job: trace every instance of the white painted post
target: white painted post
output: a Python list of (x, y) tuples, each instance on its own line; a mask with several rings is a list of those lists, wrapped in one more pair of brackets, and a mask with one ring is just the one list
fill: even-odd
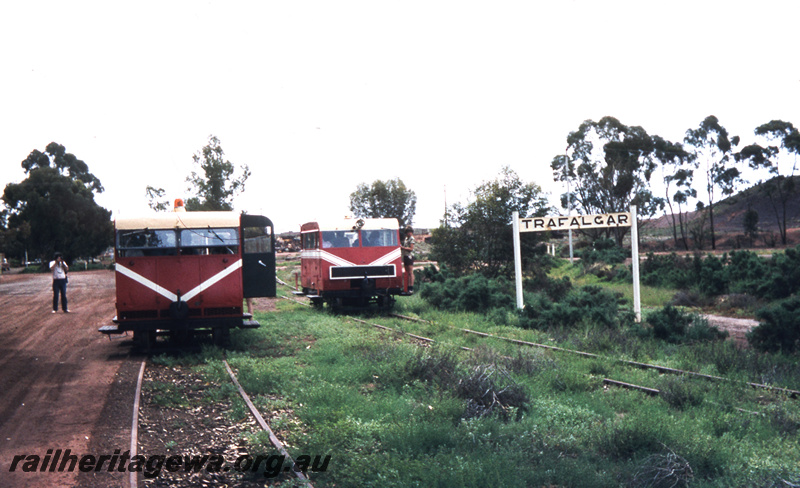
[(515, 270), (516, 292), (517, 309), (521, 309), (524, 307), (523, 300), (522, 281), (520, 240), (519, 221), (519, 215), (517, 211), (514, 211), (512, 216), (513, 220), (513, 240), (514, 250)]
[(632, 222), (631, 223), (631, 237), (632, 259), (633, 289), (634, 310), (636, 322), (641, 322), (642, 317), (641, 306), (639, 272), (638, 232), (637, 211), (637, 207), (633, 204), (630, 208)]

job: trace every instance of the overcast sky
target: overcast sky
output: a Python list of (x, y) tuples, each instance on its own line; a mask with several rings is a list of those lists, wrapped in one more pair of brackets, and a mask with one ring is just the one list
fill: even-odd
[(279, 231), (299, 230), (301, 222), (347, 215), (350, 194), (358, 184), (400, 177), (417, 195), (417, 227), (436, 227), (447, 203), (468, 202), (469, 191), (507, 166), (555, 196), (562, 190), (553, 183), (548, 163), (565, 149), (567, 135), (585, 121), (609, 115), (676, 142), (712, 113), (730, 132), (750, 141), (754, 127), (777, 118), (800, 125), (800, 65), (798, 61), (800, 2), (794, 1), (439, 1), (129, 1), (5, 2), (0, 22), (0, 185), (25, 179), (20, 163), (32, 151), (55, 141), (86, 162), (107, 190), (96, 199), (116, 216), (148, 211), (145, 186), (165, 187), (170, 199), (187, 196), (185, 178), (192, 170), (192, 157), (215, 135), (232, 164), (247, 164), (253, 173), (235, 208), (271, 217)]

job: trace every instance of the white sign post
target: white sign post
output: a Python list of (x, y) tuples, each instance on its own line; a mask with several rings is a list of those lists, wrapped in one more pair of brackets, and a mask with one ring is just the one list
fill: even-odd
[(519, 233), (520, 233), (519, 218), (518, 211), (513, 211), (513, 232), (514, 254), (515, 266), (516, 288), (516, 296), (517, 308), (521, 310), (524, 306), (523, 299), (522, 283), (521, 260), (520, 238)]
[(606, 214), (570, 216), (539, 217), (519, 219), (518, 212), (513, 213), (513, 225), (517, 304), (517, 308), (523, 308), (520, 241), (519, 232), (528, 232), (565, 230), (610, 227), (631, 227), (631, 240), (634, 308), (637, 323), (641, 321), (641, 311), (639, 277), (637, 211), (636, 206), (631, 206), (630, 212), (625, 212)]

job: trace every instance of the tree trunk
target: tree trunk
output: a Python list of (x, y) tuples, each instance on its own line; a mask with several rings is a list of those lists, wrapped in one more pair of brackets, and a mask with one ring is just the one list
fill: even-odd
[(689, 246), (686, 231), (686, 225), (684, 222), (682, 209), (679, 204), (679, 211), (678, 216), (681, 236), (685, 250), (689, 251)]
[(713, 205), (711, 202), (709, 205), (709, 217), (710, 233), (712, 250), (716, 250), (715, 232), (714, 228)]

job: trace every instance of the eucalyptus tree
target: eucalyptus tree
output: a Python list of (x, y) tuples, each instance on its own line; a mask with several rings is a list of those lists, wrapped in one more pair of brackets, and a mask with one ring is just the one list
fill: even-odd
[[(219, 139), (211, 134), (208, 139), (208, 143), (197, 153), (192, 156), (194, 165), (201, 171), (193, 171), (184, 179), (189, 185), (187, 191), (190, 196), (185, 203), (185, 209), (189, 211), (229, 211), (233, 209), (233, 198), (244, 190), (246, 181), (251, 174), (248, 165), (239, 166), (240, 173), (238, 177), (232, 177), (236, 171), (235, 166), (229, 161), (224, 159), (224, 153)], [(172, 209), (173, 205), (166, 197), (166, 192), (163, 188), (147, 185), (145, 191), (149, 207), (156, 212), (164, 212)]]
[[(687, 222), (684, 222), (684, 216), (683, 205), (687, 204), (690, 198), (696, 198), (697, 192), (692, 186), (693, 177), (696, 166), (696, 161), (693, 155), (684, 149), (681, 144), (668, 141), (658, 136), (653, 136), (654, 144), (654, 158), (660, 162), (665, 182), (665, 201), (669, 209), (670, 217), (672, 221), (673, 235), (676, 247), (678, 243), (678, 229), (680, 230), (681, 242), (687, 251), (689, 247), (687, 235)], [(675, 186), (675, 193), (671, 194), (673, 182)], [(673, 206), (673, 201), (677, 207), (677, 214)]]
[(356, 189), (350, 196), (350, 209), (356, 217), (375, 218), (396, 218), (402, 228), (412, 224), (416, 209), (416, 196), (415, 192), (407, 188), (403, 181), (399, 178), (387, 181), (377, 180), (370, 185), (363, 183), (359, 184)]
[(727, 130), (721, 125), (716, 117), (712, 115), (705, 118), (696, 129), (688, 129), (683, 142), (693, 150), (694, 156), (705, 171), (706, 185), (710, 231), (712, 249), (716, 249), (716, 244), (713, 208), (717, 195), (716, 191), (718, 188), (725, 197), (734, 193), (738, 185), (742, 180), (740, 170), (731, 164), (733, 147), (739, 144), (739, 136), (730, 137)]
[[(522, 217), (544, 216), (550, 209), (546, 195), (538, 184), (524, 182), (510, 167), (504, 167), (495, 179), (481, 183), (472, 192), (472, 201), (464, 205), (457, 203), (448, 208), (446, 222), (432, 232), (433, 242), (432, 258), (446, 265), (458, 275), (473, 268), (488, 276), (496, 276), (505, 272), (511, 273), (513, 260), (512, 218), (514, 210)], [(522, 245), (529, 249), (535, 245), (541, 237), (531, 236)]]
[(33, 150), (21, 164), (27, 176), (21, 183), (10, 183), (5, 187), (2, 197), (7, 209), (3, 214), (7, 220), (6, 243), (14, 253), (21, 255), (25, 250), (44, 261), (56, 251), (62, 252), (67, 259), (96, 256), (113, 244), (113, 229), (110, 212), (96, 203), (94, 199), (95, 194), (104, 191), (100, 181), (90, 172), (87, 164), (66, 150), (62, 145), (52, 142), (46, 146), (45, 151)]
[[(570, 133), (567, 139), (571, 157), (556, 157), (550, 162), (555, 181), (569, 182), (570, 188), (569, 195), (562, 196), (562, 205), (568, 201), (574, 202), (576, 209), (586, 214), (622, 212), (628, 211), (631, 205), (636, 205), (640, 216), (651, 217), (663, 206), (663, 199), (654, 196), (649, 185), (651, 177), (657, 166), (654, 154), (654, 139), (642, 127), (625, 125), (615, 118), (606, 116), (598, 121), (585, 120), (576, 131)], [(625, 229), (605, 229), (599, 231), (608, 236), (614, 235), (619, 245), (624, 235)]]
[(153, 210), (157, 212), (164, 212), (170, 209), (170, 205), (167, 199), (165, 197), (167, 192), (162, 188), (156, 188), (148, 184), (145, 191), (145, 194), (148, 199), (148, 206)]
[[(766, 193), (774, 212), (779, 231), (782, 244), (787, 245), (788, 202), (795, 192), (795, 174), (797, 162), (797, 157), (800, 153), (800, 131), (790, 123), (779, 120), (774, 120), (755, 128), (755, 134), (771, 140), (780, 140), (780, 146), (762, 146), (758, 144), (752, 144), (743, 148), (735, 156), (738, 161), (747, 161), (752, 169), (758, 169), (765, 168), (776, 177), (760, 187)], [(779, 162), (790, 158), (794, 155), (791, 165), (784, 165), (784, 172), (780, 167)]]
[(229, 210), (233, 209), (232, 199), (238, 194), (244, 191), (246, 181), (251, 174), (247, 165), (240, 166), (241, 174), (235, 178), (233, 176), (236, 169), (230, 161), (224, 159), (224, 153), (218, 138), (211, 134), (205, 147), (193, 156), (194, 165), (198, 166), (203, 174), (193, 171), (185, 180), (191, 185), (187, 190), (195, 195), (187, 199), (185, 207), (190, 211), (210, 211)]

